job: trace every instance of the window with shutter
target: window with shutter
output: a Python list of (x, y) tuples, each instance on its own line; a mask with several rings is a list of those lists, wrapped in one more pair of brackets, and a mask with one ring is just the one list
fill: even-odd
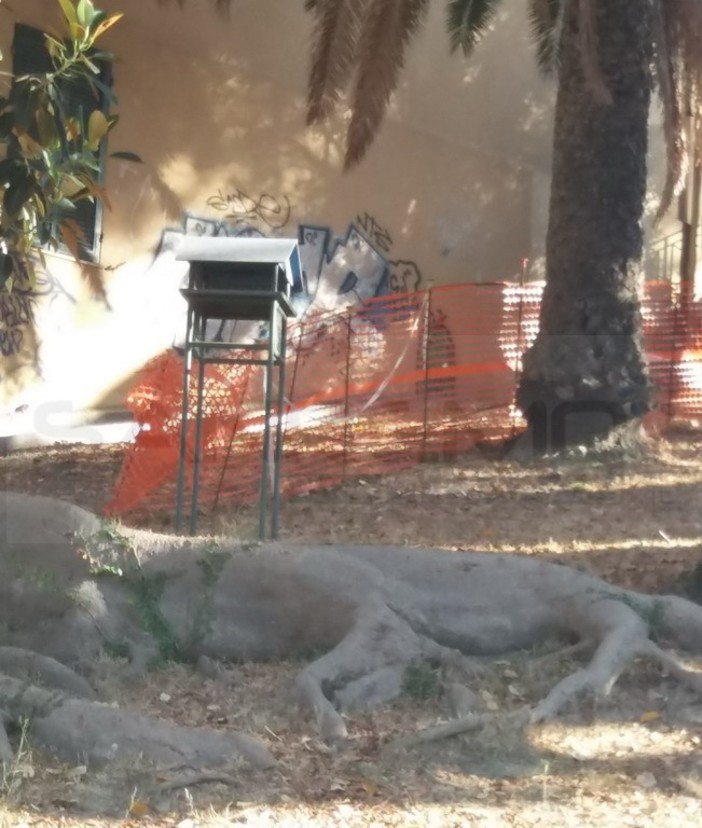
[[(30, 74), (41, 74), (53, 71), (54, 67), (46, 46), (44, 34), (40, 30), (21, 24), (16, 24), (13, 42), (13, 73), (15, 77)], [(83, 236), (79, 243), (81, 259), (91, 262), (98, 261), (101, 237), (102, 207), (98, 200), (93, 201), (82, 199), (76, 202), (75, 209), (68, 214), (81, 228)], [(109, 105), (106, 94), (99, 92), (97, 98), (95, 91), (85, 79), (62, 81), (62, 96), (67, 116), (76, 116), (84, 123), (89, 113), (99, 107), (106, 113)], [(110, 65), (98, 62), (102, 72), (99, 78), (100, 85), (107, 91), (112, 83)], [(104, 167), (105, 151), (105, 141), (103, 141), (98, 156), (102, 172)], [(13, 93), (19, 88), (14, 84)]]

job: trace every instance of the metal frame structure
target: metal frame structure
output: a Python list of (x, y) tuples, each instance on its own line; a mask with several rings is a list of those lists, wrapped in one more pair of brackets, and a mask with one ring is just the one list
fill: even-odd
[[(259, 537), (265, 540), (270, 506), (270, 536), (276, 539), (279, 529), (280, 489), (285, 401), (287, 322), (295, 313), (286, 290), (236, 290), (236, 269), (251, 263), (231, 262), (232, 289), (221, 287), (222, 279), (216, 279), (217, 287), (211, 288), (200, 278), (201, 268), (191, 266), (188, 287), (180, 291), (188, 304), (184, 356), (180, 451), (177, 486), (176, 529), (180, 531), (184, 524), (189, 413), (194, 358), (197, 363), (195, 423), (189, 530), (192, 535), (197, 531), (198, 509), (202, 452), (202, 430), (205, 396), (205, 365), (212, 364), (260, 365), (264, 367), (264, 426), (259, 504)], [(266, 337), (253, 343), (231, 343), (206, 339), (208, 321), (241, 320), (268, 322)], [(285, 286), (287, 277), (284, 263), (270, 262), (274, 275), (273, 286)], [(189, 251), (183, 250), (178, 258), (186, 259)], [(277, 368), (277, 395), (273, 388)], [(276, 419), (274, 436), (272, 426), (273, 415)]]

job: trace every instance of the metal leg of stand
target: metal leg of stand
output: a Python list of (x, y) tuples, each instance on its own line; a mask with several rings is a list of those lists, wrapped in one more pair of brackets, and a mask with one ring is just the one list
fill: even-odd
[(180, 448), (179, 465), (177, 485), (176, 518), (176, 531), (180, 531), (183, 523), (185, 484), (187, 460), (187, 441), (190, 373), (192, 362), (192, 351), (189, 346), (193, 327), (193, 310), (188, 307), (183, 359), (184, 361), (182, 395)]
[(259, 537), (262, 541), (266, 536), (267, 514), (270, 486), (269, 476), (270, 472), (271, 428), (271, 418), (273, 387), (273, 373), (275, 362), (275, 347), (274, 338), (276, 329), (278, 308), (277, 303), (273, 302), (271, 308), (270, 327), (269, 331), (267, 361), (265, 368), (264, 413), (264, 426), (261, 487), (260, 492), (259, 515)]
[(280, 339), (277, 358), (279, 367), (278, 374), (279, 385), (278, 389), (276, 434), (274, 464), (274, 481), (272, 515), (272, 527), (271, 534), (273, 539), (278, 538), (281, 488), (281, 473), (283, 438), (283, 421), (285, 414), (286, 355), (287, 333), (287, 320), (284, 314), (281, 314)]
[[(200, 347), (197, 354), (198, 360), (198, 371), (195, 439), (193, 467), (193, 476), (190, 521), (190, 534), (194, 536), (197, 527), (201, 455), (204, 386), (205, 364), (205, 347)], [(197, 336), (200, 341), (204, 341), (207, 321), (205, 317), (199, 316), (200, 327)]]

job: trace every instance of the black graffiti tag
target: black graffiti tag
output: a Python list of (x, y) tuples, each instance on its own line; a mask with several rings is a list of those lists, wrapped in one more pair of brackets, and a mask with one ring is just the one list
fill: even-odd
[(389, 282), (390, 288), (393, 293), (409, 293), (417, 291), (420, 287), (422, 276), (415, 262), (402, 260), (389, 262), (390, 269)]
[(389, 252), (393, 244), (393, 240), (388, 230), (380, 225), (375, 218), (366, 211), (362, 217), (358, 216), (356, 220), (356, 224), (370, 243), (378, 250), (386, 253)]
[(33, 299), (30, 294), (19, 292), (10, 293), (3, 291), (0, 295), (0, 356), (5, 357), (10, 357), (20, 353), (23, 346), (25, 329), (34, 322)]
[(244, 224), (258, 221), (272, 230), (282, 229), (288, 224), (291, 212), (291, 204), (287, 195), (283, 195), (281, 201), (268, 193), (264, 193), (257, 198), (250, 196), (239, 188), (232, 192), (226, 193), (221, 189), (207, 200), (207, 206), (224, 213), (227, 219), (237, 224)]

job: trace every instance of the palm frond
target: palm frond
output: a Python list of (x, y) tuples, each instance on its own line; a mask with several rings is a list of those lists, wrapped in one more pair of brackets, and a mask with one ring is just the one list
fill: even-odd
[(567, 0), (529, 0), (528, 14), (531, 33), (536, 46), (538, 66), (544, 74), (551, 75), (557, 71), (559, 63), (559, 52), (563, 20), (564, 8)]
[(429, 0), (371, 0), (360, 37), (361, 50), (358, 56), (358, 72), (351, 104), (352, 115), (348, 130), (345, 169), (349, 169), (360, 161), (379, 129), (389, 100), (397, 85), (400, 72), (404, 63), (405, 48), (423, 21), (429, 6)]
[(313, 10), (316, 20), (313, 36), (312, 62), (308, 81), (307, 104), (307, 123), (311, 124), (327, 117), (351, 81), (362, 25), (362, 17), (370, 0), (314, 0)]
[(499, 4), (499, 0), (449, 0), (447, 11), (447, 25), (451, 52), (461, 48), (465, 56), (469, 54), (487, 31), (496, 14)]

